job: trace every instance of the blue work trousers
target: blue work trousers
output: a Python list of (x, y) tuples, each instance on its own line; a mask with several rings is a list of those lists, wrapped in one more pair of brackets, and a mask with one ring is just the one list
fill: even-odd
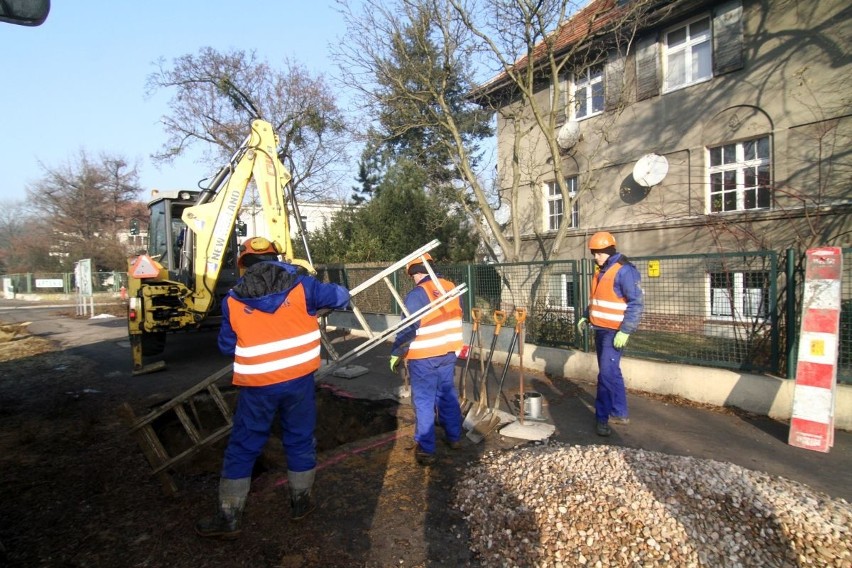
[(628, 417), (628, 413), (625, 384), (620, 365), (622, 351), (616, 349), (613, 344), (614, 338), (617, 330), (601, 328), (595, 328), (595, 344), (599, 373), (597, 379), (597, 388), (595, 404), (596, 421), (607, 423), (610, 416)]
[(286, 457), (288, 470), (298, 472), (314, 469), (316, 465), (316, 444), (314, 436), (316, 421), (315, 384), (313, 373), (300, 378), (272, 385), (260, 387), (240, 387), (236, 411), (233, 420), (233, 426), (223, 462), (222, 477), (229, 479), (238, 479), (250, 477), (256, 460), (263, 450), (268, 440), (275, 417), (278, 412), (282, 434), (282, 443)]
[(453, 442), (461, 439), (462, 429), (462, 419), (457, 392), (454, 383), (457, 356), (452, 352), (442, 356), (423, 359), (408, 359), (413, 404), (415, 413), (415, 431), (414, 438), (424, 453), (434, 453), (436, 444), (435, 433), (435, 413), (437, 408), (439, 424), (444, 428), (448, 442)]

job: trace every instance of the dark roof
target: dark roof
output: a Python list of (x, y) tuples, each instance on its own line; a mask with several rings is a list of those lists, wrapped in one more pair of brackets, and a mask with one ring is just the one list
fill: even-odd
[[(604, 30), (607, 26), (626, 11), (625, 5), (630, 3), (622, 0), (593, 0), (567, 20), (556, 30), (535, 46), (532, 56), (533, 61), (538, 61), (551, 51), (556, 54), (566, 51), (571, 47)], [(476, 90), (478, 95), (484, 95), (500, 88), (506, 81), (509, 76), (505, 71), (483, 84)], [(524, 69), (530, 60), (525, 54), (513, 64), (513, 70), (518, 71)], [(548, 49), (547, 42), (552, 42), (552, 48)]]

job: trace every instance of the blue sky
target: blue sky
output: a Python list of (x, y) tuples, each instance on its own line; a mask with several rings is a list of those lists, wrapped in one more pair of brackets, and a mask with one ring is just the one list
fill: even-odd
[(0, 24), (0, 78), (0, 202), (24, 201), (26, 185), (42, 177), (39, 161), (51, 168), (75, 163), (81, 148), (93, 159), (105, 151), (138, 162), (144, 201), (152, 188), (171, 189), (196, 186), (197, 181), (213, 172), (192, 156), (182, 157), (171, 166), (155, 166), (149, 156), (161, 147), (166, 137), (157, 120), (168, 111), (170, 92), (162, 90), (149, 99), (145, 94), (145, 82), (160, 56), (168, 61), (208, 46), (223, 52), (235, 49), (254, 50), (273, 66), (290, 57), (311, 71), (331, 77), (335, 72), (328, 45), (345, 34), (345, 25), (332, 0), (263, 0), (251, 3), (215, 0), (150, 0), (146, 2), (127, 2), (123, 0), (54, 0), (46, 23), (36, 28)]

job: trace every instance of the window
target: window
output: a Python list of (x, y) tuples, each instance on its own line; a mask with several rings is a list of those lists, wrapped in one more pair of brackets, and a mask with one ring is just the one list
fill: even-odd
[(710, 312), (712, 317), (728, 318), (736, 320), (766, 318), (769, 313), (769, 274), (765, 272), (718, 272), (709, 274), (711, 294), (710, 299)]
[(575, 284), (571, 275), (569, 274), (560, 274), (561, 282), (561, 291), (562, 295), (561, 300), (561, 306), (566, 309), (573, 307), (575, 296)]
[(664, 33), (664, 91), (671, 91), (712, 78), (712, 50), (710, 17), (703, 17)]
[(575, 77), (573, 88), (574, 114), (574, 118), (579, 119), (586, 118), (601, 113), (604, 108), (604, 93), (603, 70), (603, 66), (597, 66), (588, 69)]
[(576, 290), (572, 273), (552, 273), (549, 279), (546, 292), (544, 296), (544, 307), (548, 310), (569, 310), (574, 307), (574, 303)]
[(753, 140), (716, 147), (709, 149), (709, 201), (711, 213), (769, 208), (771, 200), (770, 177), (769, 136)]
[[(552, 231), (558, 230), (561, 226), (564, 215), (564, 202), (558, 185), (555, 181), (547, 183), (547, 188), (548, 192), (546, 205), (547, 205), (547, 230)], [(570, 227), (575, 228), (579, 226), (579, 207), (577, 201), (574, 199), (570, 221)], [(577, 194), (577, 176), (565, 179), (570, 196)]]

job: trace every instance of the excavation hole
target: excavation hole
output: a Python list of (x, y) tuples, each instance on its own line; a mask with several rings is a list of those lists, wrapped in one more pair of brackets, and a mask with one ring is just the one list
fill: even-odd
[[(400, 425), (399, 411), (400, 405), (394, 400), (369, 401), (339, 395), (327, 388), (319, 386), (316, 391), (317, 425), (315, 432), (317, 451), (320, 456), (341, 446), (384, 433), (395, 431)], [(198, 430), (202, 440), (227, 424), (212, 397), (204, 391), (180, 406)], [(223, 454), (229, 435), (224, 435), (221, 439), (205, 447), (173, 467), (175, 472), (190, 475), (220, 472)], [(192, 442), (178, 418), (177, 412), (166, 412), (151, 424), (169, 456), (176, 456), (192, 447)], [(281, 445), (281, 432), (276, 419), (269, 441), (255, 467), (255, 476), (270, 470), (286, 471), (286, 461)], [(237, 388), (227, 387), (219, 389), (232, 414), (237, 400)]]

